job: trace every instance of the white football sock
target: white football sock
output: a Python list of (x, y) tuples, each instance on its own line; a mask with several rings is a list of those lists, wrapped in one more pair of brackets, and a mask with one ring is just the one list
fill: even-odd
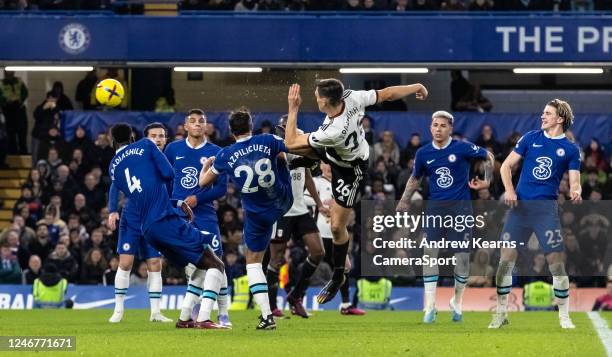
[(192, 274), (189, 280), (186, 294), (182, 304), (181, 311), (179, 319), (183, 321), (190, 320), (193, 307), (200, 297), (202, 293), (202, 289), (206, 272), (206, 270), (196, 269)]
[(219, 315), (228, 315), (228, 310), (230, 302), (229, 301), (230, 299), (228, 293), (228, 285), (227, 276), (224, 272), (223, 274), (219, 295), (217, 301), (219, 309)]
[(156, 314), (160, 314), (160, 302), (162, 290), (162, 277), (161, 272), (149, 272), (147, 281), (149, 296), (151, 312), (152, 315)]
[(563, 315), (568, 316), (569, 312), (569, 280), (563, 263), (554, 263), (549, 265), (549, 269), (553, 277), (553, 284), (554, 294), (557, 300), (559, 311), (559, 315), (562, 316)]
[(514, 262), (500, 261), (496, 276), (497, 296), (497, 302), (496, 313), (507, 313), (508, 303), (508, 297), (511, 291), (512, 285), (512, 274), (514, 267)]
[(124, 303), (125, 295), (129, 287), (130, 271), (123, 270), (119, 267), (117, 270), (114, 283), (115, 291), (115, 306), (114, 311), (124, 311)]
[(435, 308), (436, 290), (438, 278), (438, 275), (432, 276), (426, 276), (424, 277), (425, 303), (425, 311), (430, 311)]
[(201, 303), (199, 313), (196, 321), (200, 322), (210, 320), (211, 312), (218, 295), (221, 286), (224, 273), (217, 269), (212, 268), (207, 270), (203, 286), (203, 290)]
[(253, 298), (254, 300), (260, 308), (262, 317), (267, 318), (271, 313), (269, 301), (267, 282), (263, 271), (261, 263), (255, 263), (253, 264), (247, 264), (247, 273), (250, 292), (253, 294)]

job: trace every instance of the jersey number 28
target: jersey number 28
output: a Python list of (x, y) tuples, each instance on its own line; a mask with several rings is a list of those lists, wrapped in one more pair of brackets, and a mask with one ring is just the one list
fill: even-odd
[(262, 188), (268, 188), (274, 185), (275, 181), (275, 175), (273, 170), (272, 172), (272, 164), (270, 158), (262, 158), (255, 163), (254, 170), (257, 175), (258, 186), (250, 187), (254, 177), (253, 169), (249, 166), (245, 165), (238, 166), (234, 171), (234, 176), (238, 178), (241, 176), (242, 172), (246, 172), (246, 178), (243, 186), (241, 190), (242, 193), (256, 193), (261, 185)]

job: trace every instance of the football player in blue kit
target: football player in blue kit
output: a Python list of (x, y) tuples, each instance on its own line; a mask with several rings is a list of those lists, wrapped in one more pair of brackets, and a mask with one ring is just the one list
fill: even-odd
[[(220, 241), (220, 235), (216, 210), (213, 205), (213, 201), (225, 195), (227, 190), (227, 179), (226, 175), (219, 177), (211, 187), (200, 188), (198, 184), (200, 170), (205, 160), (209, 157), (213, 157), (222, 149), (218, 146), (207, 141), (204, 131), (206, 124), (206, 115), (201, 109), (193, 109), (188, 112), (184, 123), (184, 127), (187, 133), (187, 138), (170, 143), (165, 150), (165, 154), (174, 169), (174, 177), (171, 198), (178, 201), (179, 207), (184, 201), (193, 211), (193, 219), (192, 223), (198, 230), (212, 234), (213, 240), (208, 243), (219, 257), (222, 257), (222, 245)], [(228, 314), (229, 298), (227, 288), (227, 277), (225, 274), (217, 301), (219, 308), (218, 321), (220, 325), (231, 327)], [(183, 308), (190, 309), (194, 306), (183, 306)], [(193, 303), (191, 299), (183, 303)]]
[[(135, 255), (146, 261), (148, 273), (147, 283), (151, 310), (150, 321), (155, 322), (173, 322), (161, 314), (159, 304), (162, 290), (161, 261), (161, 254), (144, 240), (140, 226), (139, 215), (133, 202), (128, 199), (122, 212), (119, 228), (119, 238), (117, 248), (119, 256), (119, 264), (114, 282), (115, 292), (115, 308), (109, 322), (116, 323), (121, 322), (124, 312), (124, 299), (129, 287), (130, 273), (132, 269)], [(144, 128), (144, 136), (152, 140), (159, 149), (163, 150), (167, 140), (167, 132), (162, 123), (153, 123)], [(109, 213), (108, 223), (111, 230), (115, 230), (119, 215), (117, 207), (118, 195), (118, 190), (115, 184), (112, 184), (109, 193)]]
[[(557, 203), (560, 182), (565, 172), (569, 172), (570, 200), (576, 202), (581, 201), (582, 188), (580, 182), (580, 151), (577, 145), (569, 140), (564, 133), (573, 125), (574, 116), (570, 105), (562, 100), (554, 99), (545, 106), (541, 116), (541, 129), (528, 132), (520, 140), (501, 166), (501, 176), (505, 189), (504, 200), (510, 207), (500, 239), (516, 243), (518, 248), (524, 245), (534, 232), (545, 254), (553, 280), (553, 290), (558, 304), (560, 327), (566, 329), (576, 328), (569, 317), (569, 279), (565, 270), (563, 241)], [(512, 274), (518, 253), (515, 248), (501, 248), (499, 265), (496, 276), (497, 294), (497, 306), (489, 328), (499, 328), (508, 323), (507, 311), (509, 294), (512, 286)], [(523, 163), (516, 191), (512, 181), (512, 170), (518, 166), (522, 159)]]
[[(174, 173), (171, 165), (158, 147), (148, 137), (134, 142), (132, 130), (128, 124), (120, 123), (111, 128), (112, 141), (117, 151), (110, 164), (109, 172), (112, 182), (132, 203), (138, 213), (138, 221), (146, 242), (162, 253), (168, 260), (178, 266), (183, 267), (190, 263), (197, 267), (191, 276), (185, 299), (198, 299), (201, 294), (204, 298), (198, 319), (195, 323), (191, 318), (191, 311), (182, 310), (177, 324), (178, 328), (194, 327), (204, 329), (212, 329), (225, 328), (210, 321), (210, 313), (219, 293), (224, 273), (224, 264), (214, 253), (208, 243), (212, 239), (179, 217), (171, 203), (166, 183), (173, 179)], [(190, 213), (190, 219), (192, 213), (190, 208), (185, 204), (181, 207)]]
[(249, 288), (254, 300), (261, 310), (260, 320), (257, 329), (266, 330), (275, 329), (276, 325), (270, 307), (267, 282), (262, 267), (262, 260), (273, 233), (273, 226), (292, 206), (293, 201), (290, 174), (284, 155), (287, 151), (282, 139), (274, 135), (266, 134), (252, 135), (252, 118), (247, 109), (241, 109), (230, 114), (229, 119), (230, 131), (237, 143), (222, 149), (215, 157), (207, 159), (201, 171), (199, 183), (202, 188), (214, 183), (221, 175), (227, 174), (241, 192), (241, 199), (244, 212), (244, 229), (243, 236), (247, 248), (246, 252), (247, 272)]
[[(429, 200), (425, 214), (446, 216), (471, 215), (472, 210), (470, 189), (477, 190), (489, 188), (495, 160), (493, 154), (470, 142), (453, 140), (451, 136), (455, 117), (445, 111), (433, 112), (430, 129), (433, 141), (417, 150), (413, 172), (407, 183), (397, 208), (398, 211), (407, 211), (413, 194), (419, 186), (423, 176), (429, 177)], [(452, 320), (456, 322), (462, 321), (462, 300), (465, 287), (469, 274), (469, 250), (462, 249), (454, 252), (456, 264), (454, 268), (455, 293), (450, 302), (452, 313)], [(423, 266), (423, 276), (425, 291), (425, 304), (424, 323), (432, 323), (436, 320), (435, 296), (439, 272), (439, 266)], [(433, 227), (425, 227), (424, 232), (428, 241), (436, 241), (443, 239), (450, 241), (460, 241), (471, 238), (471, 230), (457, 230), (453, 228)], [(475, 178), (469, 180), (471, 161), (476, 159), (485, 160), (484, 179)], [(438, 248), (424, 248), (424, 255), (438, 257)]]

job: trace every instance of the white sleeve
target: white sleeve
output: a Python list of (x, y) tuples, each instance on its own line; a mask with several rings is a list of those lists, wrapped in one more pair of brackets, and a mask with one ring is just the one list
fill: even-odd
[(309, 145), (314, 148), (331, 147), (335, 146), (339, 143), (342, 143), (344, 138), (341, 132), (339, 132), (334, 128), (330, 125), (325, 125), (320, 127), (317, 131), (309, 134), (308, 141)]
[(365, 107), (370, 106), (376, 104), (378, 99), (378, 95), (376, 90), (369, 90), (367, 91), (352, 91), (350, 95), (353, 98), (359, 103)]
[[(316, 206), (316, 203), (314, 199), (310, 194), (310, 193), (306, 188), (304, 191), (304, 201), (307, 206), (310, 207)], [(318, 180), (316, 177), (313, 177), (313, 181), (315, 184), (315, 186), (318, 194), (320, 191)]]

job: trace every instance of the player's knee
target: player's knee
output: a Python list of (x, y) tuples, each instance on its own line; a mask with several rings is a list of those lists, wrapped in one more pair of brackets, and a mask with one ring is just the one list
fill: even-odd
[(159, 259), (151, 259), (147, 261), (147, 268), (149, 272), (160, 272), (162, 267), (161, 264), (161, 260)]
[(549, 269), (551, 273), (552, 276), (566, 276), (567, 274), (565, 270), (565, 267), (563, 262), (558, 262), (550, 264), (549, 265)]
[(347, 230), (345, 225), (336, 222), (331, 224), (331, 231), (335, 241), (338, 238), (336, 237), (341, 237), (347, 233)]
[(319, 265), (322, 260), (324, 256), (324, 252), (322, 249), (318, 251), (311, 251), (308, 257), (309, 261), (314, 265)]
[(119, 264), (119, 268), (124, 271), (131, 271), (132, 269), (133, 261), (122, 261), (120, 260)]

